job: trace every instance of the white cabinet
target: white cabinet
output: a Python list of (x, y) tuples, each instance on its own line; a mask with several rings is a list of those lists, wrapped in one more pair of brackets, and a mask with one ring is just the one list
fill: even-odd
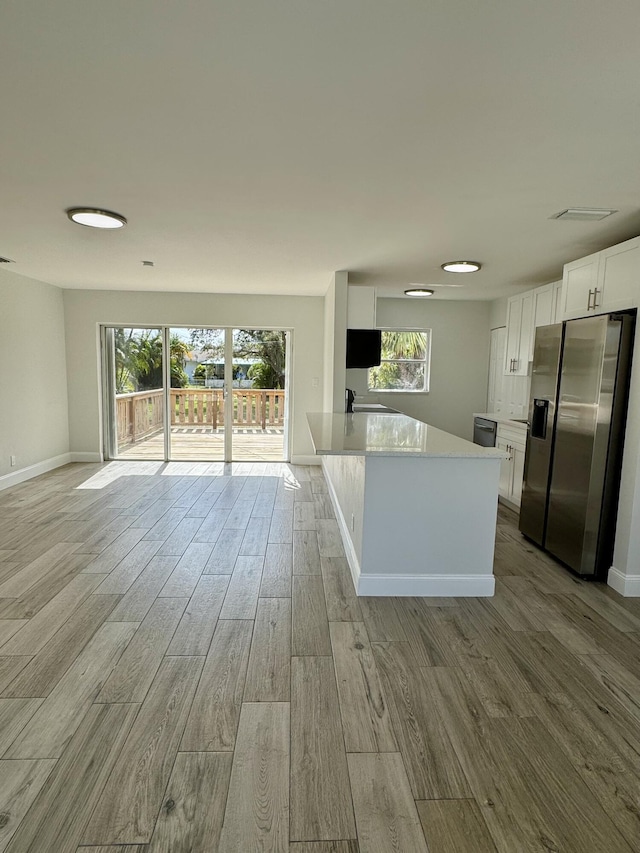
[(504, 411), (504, 394), (505, 378), (503, 368), (505, 355), (506, 333), (505, 326), (491, 330), (488, 394), (486, 411), (500, 413)]
[(376, 329), (376, 290), (372, 287), (365, 287), (349, 286), (347, 300), (347, 328), (352, 329)]
[(640, 238), (634, 238), (616, 246), (606, 249), (599, 253), (598, 280), (597, 292), (593, 300), (595, 313), (614, 311), (637, 306), (640, 287)]
[(634, 307), (638, 306), (640, 291), (640, 238), (633, 239), (565, 265), (563, 278), (562, 319), (570, 319)]
[(563, 281), (560, 280), (552, 284), (553, 294), (553, 302), (551, 323), (558, 323), (562, 321), (563, 315), (562, 295), (563, 293)]
[(530, 351), (534, 325), (534, 294), (532, 290), (509, 298), (507, 313), (507, 333), (504, 370), (505, 374), (525, 376), (528, 372), (529, 355)]
[(515, 508), (520, 507), (523, 482), (527, 432), (526, 425), (508, 424), (498, 424), (497, 429), (496, 446), (508, 455), (501, 462), (499, 485), (499, 494), (503, 501)]

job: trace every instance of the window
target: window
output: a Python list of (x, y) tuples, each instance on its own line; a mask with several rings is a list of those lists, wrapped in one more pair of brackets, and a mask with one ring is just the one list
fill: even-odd
[(368, 387), (370, 391), (382, 392), (423, 393), (429, 390), (430, 330), (382, 330), (382, 339), (381, 364), (377, 367), (370, 368), (368, 372)]

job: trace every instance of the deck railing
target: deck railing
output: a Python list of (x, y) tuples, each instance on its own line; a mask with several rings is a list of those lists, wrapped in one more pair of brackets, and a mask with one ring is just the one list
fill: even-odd
[[(116, 395), (116, 412), (118, 445), (131, 444), (161, 432), (164, 422), (162, 390), (148, 391)], [(192, 427), (208, 427), (213, 430), (224, 426), (224, 398), (222, 389), (204, 389), (183, 388), (170, 390), (170, 404), (171, 426)], [(233, 389), (233, 415), (232, 426), (259, 428), (263, 430), (269, 427), (282, 427), (284, 423), (285, 392), (281, 390)]]

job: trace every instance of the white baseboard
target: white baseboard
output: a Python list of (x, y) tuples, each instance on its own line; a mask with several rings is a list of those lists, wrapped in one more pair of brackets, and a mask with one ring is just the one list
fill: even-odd
[(99, 463), (103, 462), (102, 454), (95, 452), (70, 452), (70, 461), (76, 463)]
[(619, 570), (612, 566), (609, 571), (607, 579), (607, 584), (624, 597), (640, 597), (640, 575), (636, 574), (624, 574)]
[(7, 474), (0, 476), (0, 491), (21, 483), (62, 466), (68, 464), (72, 461), (72, 456), (69, 452), (42, 461)]
[(360, 574), (356, 588), (358, 596), (392, 596), (441, 597), (490, 597), (494, 595), (495, 579), (493, 575), (431, 575), (427, 576)]
[(302, 465), (321, 465), (321, 460), (319, 456), (313, 455), (297, 455), (291, 457), (291, 464)]

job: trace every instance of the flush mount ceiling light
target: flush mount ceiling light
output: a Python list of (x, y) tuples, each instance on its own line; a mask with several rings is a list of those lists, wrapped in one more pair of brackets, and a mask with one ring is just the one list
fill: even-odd
[(413, 297), (428, 297), (434, 295), (434, 290), (429, 288), (416, 287), (412, 287), (404, 291), (405, 295)]
[(114, 212), (99, 209), (89, 208), (71, 208), (66, 211), (68, 218), (78, 224), (90, 227), (104, 229), (119, 229), (127, 224), (126, 218), (119, 214)]
[(462, 260), (460, 261), (453, 261), (442, 264), (441, 267), (444, 271), (454, 273), (469, 273), (478, 271), (481, 267), (481, 263), (473, 261)]
[(599, 221), (619, 211), (610, 209), (582, 208), (570, 208), (559, 212), (551, 216), (550, 219), (578, 221)]

